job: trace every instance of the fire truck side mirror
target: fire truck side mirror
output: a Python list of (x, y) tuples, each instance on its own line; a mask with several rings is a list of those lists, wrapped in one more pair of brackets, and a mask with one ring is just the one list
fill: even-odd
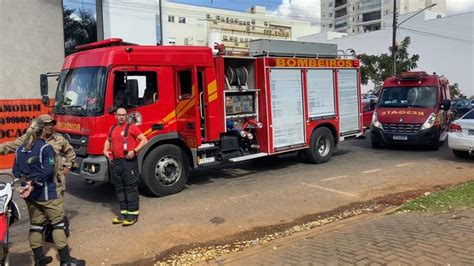
[(375, 110), (377, 102), (376, 100), (372, 99), (371, 98), (369, 105), (369, 109), (371, 110)]
[(49, 95), (48, 94), (48, 76), (45, 74), (41, 74), (40, 77), (40, 88), (41, 96)]
[(43, 95), (41, 100), (42, 102), (45, 106), (49, 106), (50, 102), (49, 96), (45, 95)]
[(441, 109), (446, 111), (450, 110), (451, 106), (451, 101), (447, 99), (445, 99), (441, 104)]
[(134, 79), (131, 79), (127, 80), (125, 93), (127, 106), (132, 107), (136, 107), (139, 105), (138, 92), (138, 81)]

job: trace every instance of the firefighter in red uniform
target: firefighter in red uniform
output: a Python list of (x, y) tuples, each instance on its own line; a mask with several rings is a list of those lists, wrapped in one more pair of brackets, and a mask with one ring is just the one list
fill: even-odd
[(109, 131), (109, 136), (104, 145), (104, 155), (112, 162), (112, 182), (115, 187), (117, 197), (120, 204), (120, 214), (113, 219), (113, 224), (121, 224), (124, 226), (132, 225), (138, 221), (139, 207), (138, 178), (139, 178), (137, 155), (140, 150), (146, 145), (147, 140), (143, 133), (133, 124), (127, 123), (127, 112), (125, 108), (118, 108), (116, 114), (117, 124), (113, 125)]

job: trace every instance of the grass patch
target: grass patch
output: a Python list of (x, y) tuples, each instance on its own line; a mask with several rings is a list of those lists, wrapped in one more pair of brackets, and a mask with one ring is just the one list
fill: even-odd
[(471, 181), (462, 185), (444, 190), (432, 193), (403, 204), (398, 210), (399, 212), (420, 211), (429, 211), (440, 212), (451, 211), (460, 208), (466, 207), (470, 207), (474, 206), (474, 181)]

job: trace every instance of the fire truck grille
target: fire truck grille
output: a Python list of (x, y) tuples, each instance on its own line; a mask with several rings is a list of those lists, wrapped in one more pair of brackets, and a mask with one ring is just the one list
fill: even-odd
[(415, 133), (419, 130), (422, 125), (423, 124), (383, 124), (383, 127), (386, 132), (393, 133)]

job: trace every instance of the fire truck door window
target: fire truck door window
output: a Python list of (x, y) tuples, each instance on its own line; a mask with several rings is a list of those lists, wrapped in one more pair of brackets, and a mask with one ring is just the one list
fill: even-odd
[(192, 72), (193, 71), (189, 70), (178, 71), (179, 93), (179, 99), (188, 99), (192, 98)]
[(125, 74), (125, 72), (115, 72), (114, 87), (114, 104), (118, 107), (122, 106), (126, 107), (126, 99), (127, 93), (129, 94), (134, 92), (126, 92), (125, 76), (127, 82), (132, 82), (138, 84), (138, 106), (142, 106), (154, 103), (158, 100), (158, 92), (157, 73), (150, 71), (142, 71), (138, 72), (128, 72)]

